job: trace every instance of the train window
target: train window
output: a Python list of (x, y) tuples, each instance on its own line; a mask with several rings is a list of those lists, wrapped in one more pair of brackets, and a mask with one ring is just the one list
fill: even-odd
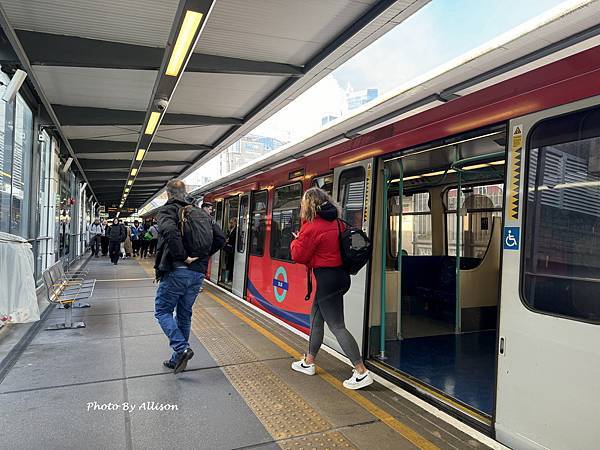
[[(403, 196), (402, 213), (402, 250), (405, 255), (432, 255), (432, 230), (431, 215), (428, 192), (422, 192)], [(398, 195), (394, 195), (388, 199), (389, 223), (389, 253), (392, 258), (397, 258), (399, 246), (398, 238), (400, 223), (400, 208)]]
[[(460, 241), (460, 257), (483, 259), (491, 237), (494, 217), (501, 218), (504, 193), (503, 184), (487, 184), (476, 186), (470, 186), (462, 188), (460, 213), (462, 217), (462, 221)], [(445, 196), (446, 214), (446, 235), (447, 255), (456, 256), (456, 228), (457, 188), (446, 190)]]
[(524, 226), (524, 235), (521, 239), (524, 253), (522, 292), (524, 303), (533, 310), (579, 320), (600, 323), (600, 107), (564, 115), (541, 122), (531, 130), (528, 147), (527, 197)]
[(302, 186), (300, 182), (289, 185), (280, 187), (275, 189), (272, 212), (271, 240), (270, 241), (270, 253), (272, 258), (288, 261), (291, 261), (290, 245), (293, 238), (292, 233), (298, 231), (300, 227), (300, 207), (302, 192)]
[(325, 176), (315, 177), (311, 182), (312, 187), (317, 187), (327, 192), (331, 196), (333, 192), (333, 183), (334, 179), (333, 174), (323, 175)]
[(263, 256), (264, 252), (264, 247), (266, 228), (267, 207), (268, 193), (266, 190), (261, 192), (255, 192), (252, 196), (250, 215), (250, 242), (249, 251), (251, 255), (258, 256)]
[(237, 251), (240, 253), (244, 253), (246, 247), (247, 219), (249, 196), (245, 195), (241, 197), (239, 212), (238, 224), (238, 228)]
[(340, 176), (339, 185), (339, 194), (338, 201), (341, 202), (343, 219), (357, 228), (362, 228), (363, 224), (364, 203), (365, 181), (365, 169), (361, 166), (343, 171)]
[(218, 201), (216, 204), (216, 211), (215, 215), (217, 224), (219, 224), (219, 226), (222, 226), (223, 207), (223, 203), (222, 201)]

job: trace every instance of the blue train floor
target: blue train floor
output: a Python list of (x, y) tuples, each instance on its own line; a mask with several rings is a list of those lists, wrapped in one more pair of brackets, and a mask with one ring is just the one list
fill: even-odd
[(405, 339), (401, 341), (390, 341), (386, 342), (387, 364), (405, 373), (410, 375), (485, 414), (492, 416), (495, 381), (495, 356), (496, 330), (468, 333), (457, 335), (453, 334)]

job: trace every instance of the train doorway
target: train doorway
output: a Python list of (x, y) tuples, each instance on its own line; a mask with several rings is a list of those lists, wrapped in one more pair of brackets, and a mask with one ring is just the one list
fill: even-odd
[(234, 196), (224, 200), (223, 219), (223, 230), (226, 236), (226, 240), (225, 245), (221, 251), (221, 256), (219, 264), (219, 284), (223, 287), (231, 291), (232, 289), (234, 277), (234, 266), (237, 243), (238, 211), (239, 209), (239, 196)]
[(488, 424), (493, 414), (496, 376), (495, 372), (498, 306), (500, 290), (500, 265), (502, 218), (504, 193), (505, 129), (501, 129), (477, 135), (458, 138), (454, 144), (435, 145), (391, 158), (380, 165), (376, 230), (382, 238), (375, 240), (371, 298), (371, 321), (369, 349), (372, 360), (399, 376), (411, 380), (453, 406)]

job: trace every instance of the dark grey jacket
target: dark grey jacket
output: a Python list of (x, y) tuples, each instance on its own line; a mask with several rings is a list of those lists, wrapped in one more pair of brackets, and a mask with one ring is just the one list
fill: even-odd
[(106, 230), (106, 235), (110, 242), (122, 242), (126, 241), (127, 233), (124, 225), (120, 224), (115, 225), (109, 226), (107, 232)]

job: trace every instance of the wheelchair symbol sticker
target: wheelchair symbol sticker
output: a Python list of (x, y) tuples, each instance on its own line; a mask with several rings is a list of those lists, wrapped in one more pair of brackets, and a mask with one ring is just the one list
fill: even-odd
[(519, 250), (520, 238), (520, 227), (504, 227), (504, 238), (503, 240), (504, 244), (503, 246), (505, 250)]

